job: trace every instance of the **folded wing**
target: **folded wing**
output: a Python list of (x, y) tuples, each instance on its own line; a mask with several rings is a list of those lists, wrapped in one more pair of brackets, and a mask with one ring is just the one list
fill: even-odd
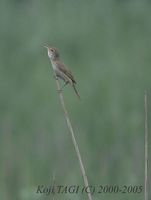
[(56, 62), (56, 64), (59, 70), (63, 73), (69, 78), (71, 79), (73, 83), (77, 83), (76, 82), (72, 74), (69, 70), (66, 69), (65, 65), (60, 62)]

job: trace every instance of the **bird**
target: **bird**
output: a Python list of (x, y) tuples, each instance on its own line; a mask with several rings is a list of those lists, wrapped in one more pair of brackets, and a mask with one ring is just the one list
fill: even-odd
[(58, 49), (54, 47), (45, 46), (43, 47), (47, 48), (48, 56), (51, 62), (53, 70), (54, 70), (56, 77), (62, 79), (64, 81), (64, 85), (61, 87), (61, 91), (67, 84), (70, 84), (73, 88), (77, 96), (80, 98), (80, 96), (78, 90), (77, 91), (75, 84), (76, 86), (76, 82), (71, 72), (72, 71), (69, 71), (67, 67), (61, 62), (60, 55)]

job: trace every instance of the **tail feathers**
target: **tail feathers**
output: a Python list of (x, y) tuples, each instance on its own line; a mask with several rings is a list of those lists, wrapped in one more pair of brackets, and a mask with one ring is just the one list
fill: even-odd
[(75, 92), (79, 99), (80, 99), (80, 96), (78, 91), (75, 86), (75, 83), (72, 84), (72, 85)]

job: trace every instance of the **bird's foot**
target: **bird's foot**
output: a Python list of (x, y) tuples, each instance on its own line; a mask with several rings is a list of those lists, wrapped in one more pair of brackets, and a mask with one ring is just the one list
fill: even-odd
[(57, 91), (59, 94), (63, 91), (61, 89), (57, 89)]

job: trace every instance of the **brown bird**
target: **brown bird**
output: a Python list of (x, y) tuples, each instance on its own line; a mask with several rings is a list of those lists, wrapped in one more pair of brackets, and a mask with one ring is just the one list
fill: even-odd
[(77, 96), (80, 98), (80, 96), (75, 86), (76, 84), (76, 82), (72, 74), (60, 60), (60, 56), (58, 51), (57, 49), (53, 47), (54, 48), (46, 46), (43, 47), (47, 48), (48, 53), (48, 57), (49, 57), (54, 71), (57, 77), (58, 77), (64, 81), (65, 83), (61, 89), (68, 84), (72, 85), (73, 88)]

